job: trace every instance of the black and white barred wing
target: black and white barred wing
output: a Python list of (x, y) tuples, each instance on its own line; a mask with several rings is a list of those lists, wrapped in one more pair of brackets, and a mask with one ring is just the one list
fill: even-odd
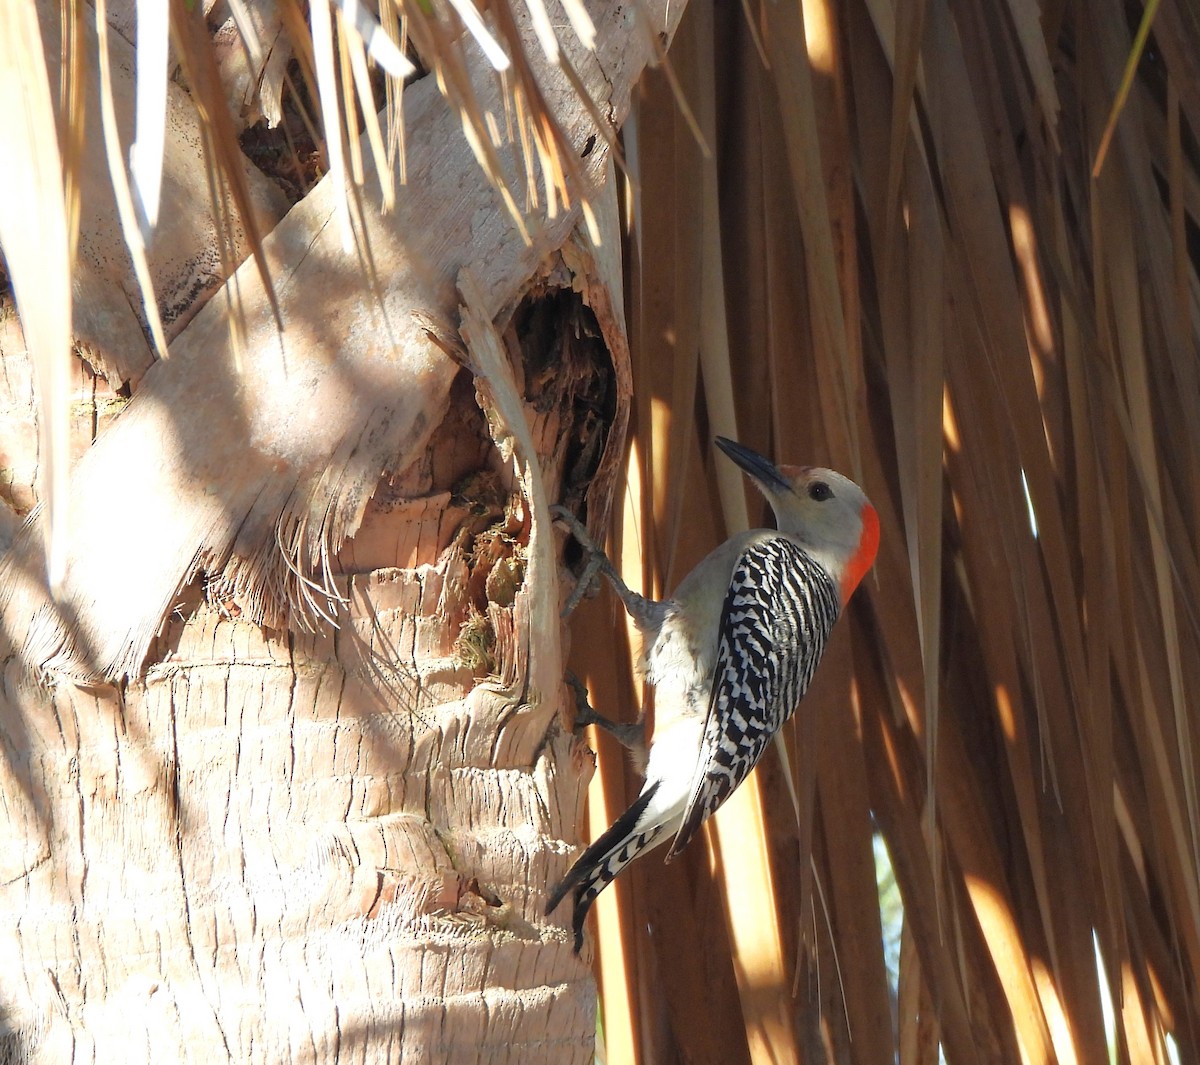
[(713, 684), (699, 762), (685, 815), (666, 860), (679, 853), (702, 824), (747, 777), (782, 724), (790, 717), (809, 684), (840, 609), (838, 591), (828, 573), (793, 541), (781, 536), (752, 543), (735, 565), (721, 615)]

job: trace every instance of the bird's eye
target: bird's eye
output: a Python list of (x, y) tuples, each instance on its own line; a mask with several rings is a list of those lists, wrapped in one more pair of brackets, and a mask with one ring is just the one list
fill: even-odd
[(808, 493), (811, 499), (818, 502), (824, 501), (833, 497), (833, 493), (829, 485), (822, 481), (818, 481), (811, 484), (808, 489)]

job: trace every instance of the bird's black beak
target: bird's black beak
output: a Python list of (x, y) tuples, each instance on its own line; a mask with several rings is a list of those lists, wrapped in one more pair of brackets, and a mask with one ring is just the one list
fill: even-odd
[(775, 465), (763, 456), (745, 446), (723, 437), (717, 436), (714, 443), (746, 473), (757, 481), (763, 488), (773, 492), (783, 492), (791, 487), (783, 477)]

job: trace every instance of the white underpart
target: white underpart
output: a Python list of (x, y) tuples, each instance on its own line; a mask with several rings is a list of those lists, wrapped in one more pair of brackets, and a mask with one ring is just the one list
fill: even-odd
[(656, 728), (655, 744), (651, 747), (643, 793), (657, 781), (659, 788), (639, 820), (636, 831), (640, 833), (660, 824), (665, 830), (648, 850), (670, 841), (680, 826), (691, 795), (705, 723), (704, 716), (678, 715), (664, 733)]
[(642, 833), (659, 824), (665, 829), (649, 850), (673, 838), (681, 823), (690, 800), (701, 755), (704, 730), (709, 707), (721, 612), (733, 568), (746, 547), (754, 540), (778, 534), (759, 530), (737, 536), (718, 547), (686, 577), (667, 604), (668, 608), (659, 628), (645, 632), (641, 666), (655, 691), (654, 726), (642, 795), (657, 783), (659, 788), (638, 822), (636, 831)]

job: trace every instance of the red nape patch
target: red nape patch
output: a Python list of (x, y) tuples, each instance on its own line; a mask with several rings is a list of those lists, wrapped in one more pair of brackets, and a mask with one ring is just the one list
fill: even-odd
[(843, 605), (847, 602), (865, 575), (869, 571), (875, 560), (880, 538), (880, 526), (877, 512), (871, 504), (865, 503), (861, 511), (862, 531), (858, 548), (854, 555), (848, 560), (841, 581), (841, 595)]

